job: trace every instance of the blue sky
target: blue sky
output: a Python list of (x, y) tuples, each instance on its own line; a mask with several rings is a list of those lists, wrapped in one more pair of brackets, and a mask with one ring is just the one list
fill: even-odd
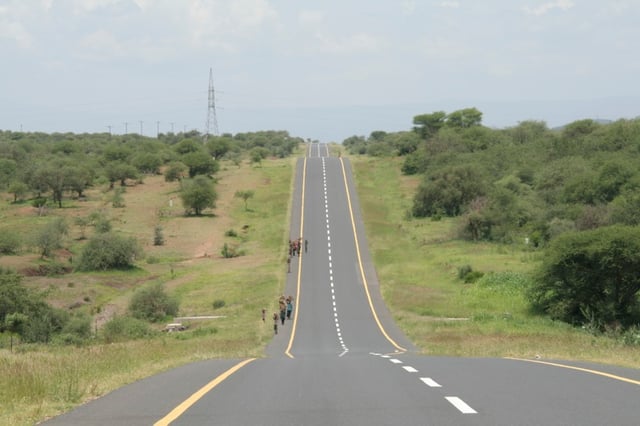
[(55, 132), (112, 132), (120, 135), (126, 131), (155, 136), (157, 131), (204, 130), (207, 117), (209, 70), (213, 70), (218, 131), (233, 133), (260, 130), (288, 130), (292, 135), (315, 140), (340, 142), (351, 135), (367, 136), (375, 130), (397, 131), (411, 129), (413, 115), (475, 107), (483, 111), (485, 126), (508, 127), (529, 119), (546, 121), (551, 128), (580, 118), (633, 118), (640, 115), (640, 54), (640, 0), (339, 0), (0, 0), (0, 129)]

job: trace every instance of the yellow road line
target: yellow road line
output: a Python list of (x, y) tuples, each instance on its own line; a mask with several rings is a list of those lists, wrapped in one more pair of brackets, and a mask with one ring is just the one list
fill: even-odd
[[(290, 353), (295, 336), (298, 314), (300, 297), (301, 285), (302, 259), (302, 255), (298, 254), (298, 268), (295, 303), (294, 315), (291, 334), (288, 345), (285, 351), (286, 355), (291, 358), (295, 357)], [(307, 159), (305, 156), (303, 163), (302, 182), (301, 205), (300, 227), (299, 234), (300, 238), (304, 238), (304, 213), (305, 197), (306, 175), (306, 169)]]
[(604, 372), (585, 368), (551, 362), (536, 360), (515, 358), (511, 357), (505, 357), (505, 359), (509, 359), (514, 360), (535, 363), (557, 367), (575, 370), (601, 376), (637, 385), (640, 385), (640, 381), (631, 379), (625, 377), (619, 376)]
[(351, 200), (343, 159), (341, 157), (340, 160), (345, 188), (350, 216), (353, 232), (356, 249), (358, 263), (363, 283), (364, 288), (372, 314), (377, 325), (384, 337), (395, 347), (399, 350), (404, 352), (406, 349), (397, 344), (387, 333), (381, 323), (375, 310), (369, 290), (362, 263), (360, 251), (356, 229)]
[(163, 418), (156, 422), (153, 426), (166, 426), (175, 420), (206, 394), (227, 378), (247, 364), (255, 360), (255, 358), (251, 358), (243, 361), (237, 364), (204, 386), (175, 408)]

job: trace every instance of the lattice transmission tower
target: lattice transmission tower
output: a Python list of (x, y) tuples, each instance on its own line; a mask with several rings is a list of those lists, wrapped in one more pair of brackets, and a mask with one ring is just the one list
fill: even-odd
[(206, 123), (206, 130), (204, 139), (207, 140), (210, 134), (217, 136), (218, 134), (218, 126), (216, 113), (215, 100), (215, 92), (214, 88), (213, 81), (212, 69), (210, 68), (209, 78), (208, 99), (208, 109)]

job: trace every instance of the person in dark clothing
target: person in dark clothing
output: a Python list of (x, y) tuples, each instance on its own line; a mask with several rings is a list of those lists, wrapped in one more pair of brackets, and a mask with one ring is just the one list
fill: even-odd
[(279, 317), (278, 319), (278, 314), (274, 312), (273, 314), (274, 328), (274, 334), (277, 335), (278, 333), (278, 323)]

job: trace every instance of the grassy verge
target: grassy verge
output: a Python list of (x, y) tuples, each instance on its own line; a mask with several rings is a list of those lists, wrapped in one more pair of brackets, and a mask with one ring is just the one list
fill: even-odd
[[(62, 307), (82, 302), (79, 308), (96, 314), (95, 318), (105, 321), (116, 315), (124, 315), (130, 295), (139, 287), (159, 282), (171, 293), (180, 297), (180, 316), (207, 315), (221, 316), (217, 319), (182, 321), (190, 328), (180, 333), (159, 333), (153, 338), (108, 344), (90, 344), (84, 347), (18, 345), (11, 353), (5, 341), (0, 344), (0, 412), (0, 425), (30, 425), (139, 379), (191, 361), (223, 357), (259, 357), (272, 335), (271, 330), (261, 319), (261, 308), (275, 309), (286, 278), (284, 249), (288, 234), (288, 222), (294, 158), (266, 161), (259, 167), (225, 165), (219, 174), (217, 207), (213, 214), (199, 218), (183, 216), (175, 186), (164, 182), (161, 176), (146, 178), (143, 185), (127, 188), (124, 209), (110, 209), (99, 190), (92, 194), (86, 204), (54, 212), (58, 215), (86, 213), (99, 208), (107, 210), (117, 230), (134, 236), (145, 243), (146, 258), (134, 272), (72, 274), (61, 277), (30, 277), (25, 280), (26, 285), (47, 290), (52, 302)], [(18, 218), (32, 227), (42, 219), (30, 215), (28, 207), (21, 213), (5, 208), (2, 216)], [(4, 266), (20, 268), (33, 259), (34, 255), (27, 253), (22, 256), (0, 258)], [(159, 224), (163, 228), (166, 240), (164, 246), (152, 246), (153, 227)], [(255, 195), (247, 203), (234, 196), (236, 190), (253, 189)], [(226, 259), (220, 254), (225, 243), (243, 255)]]
[[(368, 240), (385, 300), (399, 325), (424, 354), (486, 357), (512, 357), (585, 360), (640, 368), (640, 350), (605, 336), (595, 336), (585, 331), (531, 314), (524, 294), (528, 274), (537, 264), (539, 256), (524, 245), (502, 245), (466, 242), (456, 239), (455, 222), (450, 220), (411, 219), (408, 213), (419, 178), (402, 176), (397, 159), (352, 158)], [(474, 284), (466, 284), (459, 277), (460, 269), (468, 266), (486, 275)]]

